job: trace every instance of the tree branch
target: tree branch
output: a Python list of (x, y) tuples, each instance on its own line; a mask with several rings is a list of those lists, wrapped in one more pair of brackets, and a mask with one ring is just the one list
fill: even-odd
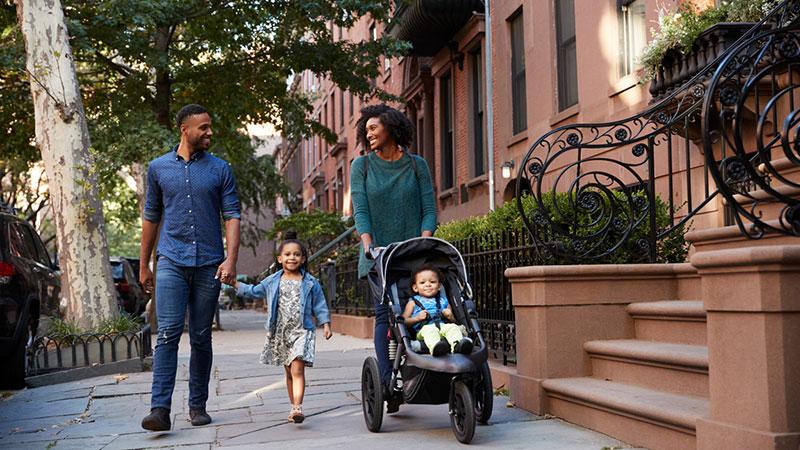
[(97, 59), (103, 62), (111, 68), (111, 69), (125, 77), (127, 77), (138, 73), (137, 71), (123, 64), (118, 63), (114, 61), (110, 58), (104, 55), (97, 49), (95, 52)]

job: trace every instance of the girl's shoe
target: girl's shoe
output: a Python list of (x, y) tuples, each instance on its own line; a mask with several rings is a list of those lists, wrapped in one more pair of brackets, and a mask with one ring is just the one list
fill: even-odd
[(293, 422), (298, 424), (304, 421), (305, 417), (302, 411), (302, 405), (294, 405), (289, 416), (289, 421)]

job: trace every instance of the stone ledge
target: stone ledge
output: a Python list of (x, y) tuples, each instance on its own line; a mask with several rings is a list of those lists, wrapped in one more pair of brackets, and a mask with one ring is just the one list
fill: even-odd
[(363, 339), (372, 339), (374, 330), (374, 318), (372, 317), (356, 316), (332, 313), (331, 316), (332, 328), (335, 332)]
[[(796, 271), (800, 268), (800, 245), (775, 245), (771, 246), (745, 247), (741, 248), (716, 250), (696, 253), (691, 259), (691, 264), (699, 270), (704, 272), (709, 269), (749, 266), (777, 265), (790, 266), (781, 270)], [(760, 271), (761, 267), (752, 269)]]

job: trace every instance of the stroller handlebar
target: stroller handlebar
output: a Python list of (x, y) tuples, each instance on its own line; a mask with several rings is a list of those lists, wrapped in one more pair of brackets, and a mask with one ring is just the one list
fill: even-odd
[(376, 260), (381, 253), (385, 250), (385, 247), (376, 247), (370, 246), (367, 252), (365, 252), (365, 255), (368, 260)]

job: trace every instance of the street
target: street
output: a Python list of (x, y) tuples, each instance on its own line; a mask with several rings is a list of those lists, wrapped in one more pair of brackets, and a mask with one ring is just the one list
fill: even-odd
[[(173, 399), (173, 431), (164, 433), (149, 433), (140, 428), (141, 418), (149, 412), (150, 372), (98, 377), (74, 382), (4, 393), (0, 402), (0, 449), (97, 449), (178, 448), (184, 450), (219, 448), (338, 448), (346, 446), (350, 449), (394, 448), (398, 446), (424, 445), (426, 449), (454, 448), (459, 446), (451, 431), (446, 405), (404, 405), (398, 414), (385, 417), (381, 433), (369, 433), (364, 425), (360, 401), (360, 376), (363, 359), (371, 353), (372, 342), (337, 334), (330, 341), (318, 340), (316, 365), (306, 371), (308, 386), (304, 403), (307, 420), (301, 425), (287, 423), (286, 416), (290, 407), (287, 399), (282, 368), (264, 366), (258, 363), (258, 354), (264, 341), (263, 314), (245, 311), (222, 311), (221, 321), (224, 329), (214, 333), (215, 360), (207, 408), (214, 421), (208, 426), (192, 427), (187, 419), (188, 334), (184, 333), (180, 353), (178, 378)], [(483, 448), (526, 449), (594, 449), (625, 447), (622, 443), (606, 436), (554, 419), (539, 417), (509, 406), (507, 397), (496, 395), (494, 413), (489, 425), (477, 427), (472, 445)]]

